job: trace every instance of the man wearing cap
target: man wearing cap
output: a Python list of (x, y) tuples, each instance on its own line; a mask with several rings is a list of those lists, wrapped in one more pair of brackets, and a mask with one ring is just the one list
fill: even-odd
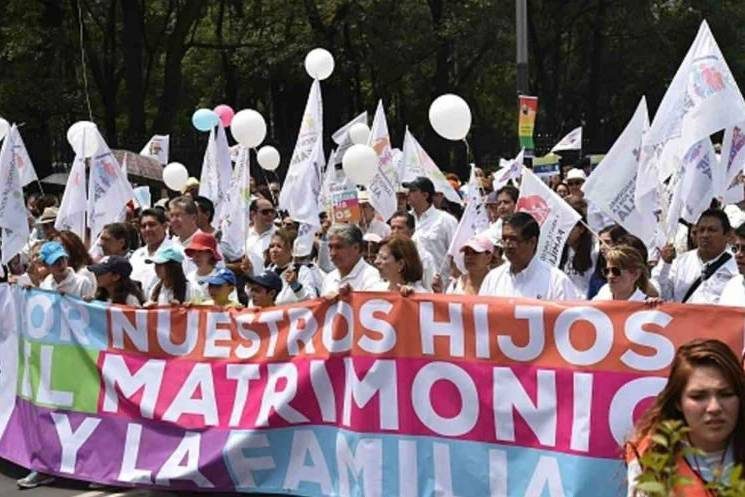
[(250, 276), (247, 279), (248, 294), (250, 299), (248, 307), (257, 307), (262, 308), (267, 307), (271, 307), (275, 305), (276, 298), (282, 289), (283, 285), (281, 278), (272, 270), (267, 270), (259, 274)]
[(410, 182), (403, 184), (409, 191), (407, 200), (414, 212), (416, 226), (414, 235), (411, 239), (418, 245), (422, 245), (433, 257), (438, 265), (436, 269), (442, 276), (443, 280), (447, 280), (450, 269), (450, 265), (447, 253), (458, 225), (458, 221), (451, 215), (434, 207), (432, 203), (435, 192), (434, 185), (430, 179), (421, 176)]
[(372, 204), (371, 206), (369, 192), (366, 190), (360, 190), (357, 195), (361, 210), (361, 216), (360, 227), (364, 234), (374, 234), (383, 239), (389, 236), (391, 231), (389, 226), (384, 222), (376, 218), (376, 212)]
[(54, 291), (81, 298), (93, 298), (95, 294), (96, 288), (95, 284), (88, 278), (75, 272), (68, 264), (69, 256), (61, 243), (56, 241), (53, 241), (44, 243), (39, 252), (39, 257), (44, 264), (49, 268), (49, 275), (40, 283), (40, 288)]
[(58, 207), (46, 207), (43, 212), (36, 222), (39, 232), (39, 239), (50, 240), (58, 233), (54, 226), (55, 224), (58, 213)]
[(583, 193), (582, 188), (587, 178), (585, 171), (581, 169), (577, 168), (571, 168), (567, 173), (565, 179), (565, 183), (567, 184), (569, 191), (569, 195), (574, 196), (581, 198), (584, 197), (584, 191)]
[(377, 269), (368, 264), (363, 257), (363, 236), (361, 231), (356, 225), (348, 224), (336, 224), (329, 229), (329, 245), (330, 257), (335, 267), (324, 279), (321, 295), (327, 296), (350, 290), (361, 291), (370, 291), (377, 287), (381, 280)]
[(504, 297), (520, 297), (550, 300), (579, 300), (583, 298), (566, 275), (556, 268), (542, 261), (536, 256), (536, 252), (541, 229), (530, 213), (518, 212), (504, 218), (502, 237), (505, 258), (510, 262), (491, 270), (484, 279), (478, 295)]

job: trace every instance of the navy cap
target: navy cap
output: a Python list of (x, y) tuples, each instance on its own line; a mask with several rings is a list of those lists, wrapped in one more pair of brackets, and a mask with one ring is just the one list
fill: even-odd
[(435, 193), (435, 188), (432, 181), (428, 177), (420, 176), (409, 182), (403, 182), (401, 185), (409, 190), (418, 190), (422, 192), (430, 193), (432, 197)]
[(258, 275), (253, 275), (248, 277), (247, 280), (251, 283), (253, 283), (263, 287), (269, 290), (274, 290), (278, 293), (281, 291), (283, 286), (281, 278), (273, 271), (269, 270), (265, 270), (265, 271)]
[(226, 268), (220, 268), (217, 272), (206, 280), (209, 285), (220, 286), (228, 284), (234, 286), (235, 286), (237, 282), (234, 272)]
[(129, 261), (125, 257), (114, 255), (102, 258), (97, 264), (95, 264), (88, 266), (89, 270), (96, 275), (99, 275), (107, 273), (113, 273), (118, 274), (125, 278), (130, 276), (132, 271), (132, 267)]

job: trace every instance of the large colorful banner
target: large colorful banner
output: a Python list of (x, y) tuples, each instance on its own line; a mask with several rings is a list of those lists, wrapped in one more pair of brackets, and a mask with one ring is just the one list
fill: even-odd
[(619, 450), (634, 420), (663, 385), (677, 347), (708, 330), (740, 352), (745, 311), (675, 304), (652, 307), (642, 303), (572, 303), (435, 295), (402, 296), (389, 293), (353, 293), (347, 301), (329, 302), (318, 300), (260, 311), (207, 308), (163, 308), (144, 310), (81, 301), (52, 293), (0, 286), (0, 457), (48, 473), (120, 486), (136, 485), (188, 490), (284, 493), (307, 496), (365, 496), (616, 497), (625, 495), (625, 471)]

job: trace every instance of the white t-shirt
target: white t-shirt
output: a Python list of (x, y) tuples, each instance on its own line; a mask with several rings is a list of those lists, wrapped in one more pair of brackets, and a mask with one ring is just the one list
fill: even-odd
[(721, 305), (730, 306), (745, 307), (745, 278), (742, 274), (738, 274), (729, 280), (725, 285), (722, 291), (718, 304)]
[(419, 246), (430, 254), (437, 265), (435, 272), (439, 272), (442, 276), (446, 280), (450, 273), (450, 268), (447, 256), (447, 252), (449, 248), (458, 225), (458, 221), (450, 214), (444, 211), (437, 209), (433, 206), (431, 206), (419, 216), (415, 216), (415, 232), (412, 239)]
[[(606, 283), (600, 288), (598, 292), (592, 300), (595, 301), (606, 301), (613, 300), (612, 293), (608, 284)], [(631, 296), (626, 300), (630, 301), (641, 302), (647, 300), (647, 295), (639, 289), (637, 288)]]
[(479, 292), (480, 296), (519, 297), (548, 300), (580, 300), (584, 298), (565, 274), (556, 268), (540, 260), (535, 255), (523, 270), (516, 274), (511, 271), (511, 263), (504, 264), (490, 271), (484, 279)]
[(65, 277), (59, 284), (50, 273), (40, 284), (40, 289), (51, 290), (82, 298), (88, 297), (93, 298), (96, 290), (96, 286), (86, 276), (76, 273), (72, 268), (68, 267), (65, 272)]
[(369, 264), (361, 257), (348, 275), (341, 277), (338, 269), (335, 269), (331, 272), (327, 274), (324, 280), (322, 291), (322, 295), (326, 295), (333, 292), (338, 292), (340, 286), (347, 283), (351, 286), (352, 290), (359, 291), (372, 291), (381, 280), (378, 270)]
[[(661, 260), (657, 267), (652, 272), (660, 285), (661, 297), (666, 300), (672, 300), (676, 302), (681, 302), (693, 283), (702, 273), (705, 265), (714, 263), (721, 255), (714, 258), (705, 264), (698, 255), (699, 250), (695, 249), (684, 253), (668, 264)], [(716, 304), (727, 282), (739, 273), (734, 257), (730, 257), (728, 261), (719, 267), (712, 276), (702, 282), (685, 303)]]

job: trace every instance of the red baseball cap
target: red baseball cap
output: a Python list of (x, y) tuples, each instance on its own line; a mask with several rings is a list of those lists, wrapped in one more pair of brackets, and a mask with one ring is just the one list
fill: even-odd
[(193, 257), (194, 251), (207, 251), (211, 252), (215, 260), (221, 260), (221, 257), (217, 250), (217, 243), (216, 239), (213, 235), (199, 231), (200, 232), (195, 233), (187, 247), (185, 249), (186, 256)]

